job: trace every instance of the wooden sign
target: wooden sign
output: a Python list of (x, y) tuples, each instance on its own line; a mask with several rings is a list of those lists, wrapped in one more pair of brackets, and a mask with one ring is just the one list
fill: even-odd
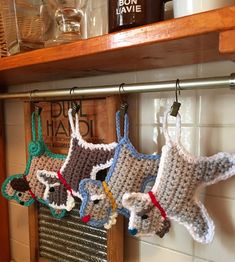
[[(99, 143), (109, 143), (116, 140), (115, 115), (117, 109), (118, 101), (115, 96), (98, 99), (86, 100), (81, 100), (75, 101), (80, 105), (79, 116), (79, 122), (80, 132), (86, 142)], [(69, 146), (71, 131), (68, 119), (68, 109), (72, 106), (71, 101), (59, 101), (54, 102), (40, 102), (35, 105), (42, 108), (41, 116), (42, 122), (43, 137), (45, 142), (51, 151), (55, 153), (60, 153), (67, 154)], [(107, 261), (112, 262), (123, 262), (123, 221), (121, 217), (118, 221), (117, 225), (107, 232)], [(32, 262), (41, 261), (50, 261), (40, 256), (40, 244), (40, 234), (38, 234), (38, 221), (40, 224), (39, 215), (40, 215), (38, 207), (35, 205), (29, 208), (30, 234), (30, 241), (31, 260)], [(25, 103), (26, 142), (29, 143), (31, 139), (31, 113), (32, 109), (30, 103)]]
[[(68, 115), (68, 109), (71, 108), (73, 102), (69, 101), (62, 101), (58, 102), (42, 102), (35, 104), (42, 108), (41, 117), (42, 121), (43, 133), (44, 140), (47, 145), (51, 150), (62, 153), (66, 153), (69, 146), (71, 131), (69, 124)], [(82, 136), (87, 142), (98, 143), (108, 143), (107, 130), (110, 128), (115, 130), (115, 126), (108, 126), (108, 116), (106, 108), (106, 99), (97, 99), (93, 100), (79, 100), (75, 102), (81, 107), (78, 113), (79, 117), (79, 124), (80, 132)], [(111, 117), (115, 118), (115, 114)]]

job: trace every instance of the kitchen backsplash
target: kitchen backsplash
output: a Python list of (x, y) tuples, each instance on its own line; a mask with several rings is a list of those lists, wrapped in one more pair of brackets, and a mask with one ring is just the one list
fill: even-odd
[[(204, 262), (208, 261), (219, 262), (223, 261), (230, 262), (234, 261), (235, 253), (234, 245), (235, 241), (235, 177), (207, 188), (201, 195), (216, 225), (214, 241), (208, 245), (202, 245), (194, 242), (186, 230), (177, 223), (173, 223), (171, 232), (163, 239), (156, 237), (135, 238), (130, 236), (126, 232), (125, 241), (125, 262), (153, 262), (157, 261), (172, 262)], [(182, 143), (190, 152), (196, 155), (210, 155), (222, 151), (235, 153), (235, 144), (234, 140), (235, 132), (235, 92), (226, 88), (221, 90), (187, 91), (181, 91), (179, 99), (182, 104), (181, 112), (182, 118)], [(160, 81), (177, 79), (220, 76), (226, 75), (235, 72), (235, 62), (218, 62), (213, 63), (171, 68), (94, 77), (50, 82), (9, 87), (10, 92), (23, 90), (69, 88), (75, 86), (95, 86), (109, 84), (118, 85), (123, 82), (127, 83)], [(131, 134), (133, 142), (138, 148), (140, 152), (146, 153), (161, 152), (161, 148), (164, 143), (161, 123), (163, 114), (171, 105), (174, 98), (174, 92), (164, 92), (160, 93), (148, 93), (129, 96), (129, 112), (131, 128)], [(20, 173), (24, 170), (26, 159), (24, 136), (23, 102), (5, 101), (5, 118), (6, 138), (7, 170), (8, 174)], [(28, 212), (26, 208), (10, 201), (10, 219), (11, 237), (12, 259), (16, 262), (29, 262)], [(170, 121), (170, 133), (174, 135), (174, 120)]]

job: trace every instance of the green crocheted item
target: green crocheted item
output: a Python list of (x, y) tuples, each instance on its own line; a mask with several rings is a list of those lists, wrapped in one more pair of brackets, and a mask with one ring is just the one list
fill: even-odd
[[(43, 185), (37, 181), (35, 172), (38, 165), (46, 165), (50, 168), (57, 170), (63, 163), (67, 155), (55, 154), (50, 151), (44, 142), (42, 134), (42, 130), (41, 119), (40, 115), (37, 115), (38, 125), (38, 134), (36, 134), (35, 119), (35, 111), (32, 114), (32, 140), (28, 147), (28, 159), (24, 173), (25, 174), (18, 174), (8, 177), (4, 182), (1, 189), (3, 195), (6, 199), (10, 200), (14, 200), (22, 205), (27, 207), (34, 203), (35, 199), (43, 204), (48, 205), (42, 198), (41, 193)], [(52, 215), (57, 218), (62, 218), (66, 214), (66, 210), (55, 210), (50, 208)]]

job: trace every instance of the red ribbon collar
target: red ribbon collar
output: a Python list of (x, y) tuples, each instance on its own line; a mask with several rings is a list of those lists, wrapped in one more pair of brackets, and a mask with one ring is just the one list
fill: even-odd
[(161, 215), (165, 220), (167, 216), (165, 211), (160, 204), (156, 198), (152, 191), (149, 191), (148, 193), (152, 202), (154, 205), (154, 206), (158, 208), (161, 213)]
[(71, 194), (72, 195), (73, 195), (71, 186), (67, 183), (66, 179), (64, 178), (60, 172), (59, 170), (57, 173), (57, 175), (58, 177), (61, 182)]

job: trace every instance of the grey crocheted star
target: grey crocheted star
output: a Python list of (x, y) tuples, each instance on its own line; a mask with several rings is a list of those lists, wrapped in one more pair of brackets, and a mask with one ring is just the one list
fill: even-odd
[(107, 144), (97, 144), (89, 143), (82, 138), (79, 128), (79, 121), (77, 112), (75, 115), (75, 123), (73, 122), (72, 109), (69, 109), (68, 114), (70, 126), (72, 131), (68, 156), (60, 169), (55, 172), (51, 172), (45, 169), (43, 170), (38, 170), (36, 175), (38, 180), (44, 187), (43, 196), (43, 200), (47, 202), (49, 206), (55, 209), (64, 209), (69, 211), (75, 207), (75, 197), (81, 198), (81, 196), (78, 189), (80, 180), (91, 177), (95, 179), (98, 172), (99, 171), (110, 167), (112, 163), (115, 150), (117, 143), (115, 142)]
[(176, 221), (185, 226), (195, 240), (202, 243), (208, 243), (212, 241), (214, 234), (214, 223), (208, 214), (206, 209), (199, 199), (198, 194), (199, 190), (207, 186), (229, 178), (235, 174), (235, 155), (227, 153), (219, 153), (210, 157), (196, 157), (187, 152), (180, 142), (180, 115), (177, 116), (177, 137), (176, 141), (172, 141), (169, 135), (166, 127), (167, 123), (167, 116), (166, 114), (163, 128), (166, 140), (166, 144), (162, 149), (162, 154), (158, 174), (154, 185), (150, 193), (146, 194), (138, 193), (128, 193), (123, 196), (123, 206), (129, 210), (131, 214), (129, 221), (129, 228), (133, 228), (137, 232), (143, 222), (143, 214), (145, 214), (145, 234), (152, 234), (156, 231), (155, 229), (162, 220), (162, 214), (158, 213), (161, 207), (168, 217)]
[[(130, 140), (128, 135), (129, 131), (129, 122), (127, 113), (124, 117), (124, 124), (123, 137), (121, 136), (120, 123), (120, 112), (116, 113), (117, 124), (116, 124), (118, 140), (118, 146), (116, 147), (113, 164), (109, 170), (107, 175), (102, 183), (98, 181), (90, 179), (85, 179), (80, 182), (79, 189), (82, 196), (82, 203), (80, 209), (80, 216), (82, 217), (82, 221), (87, 223), (92, 226), (99, 227), (104, 227), (109, 230), (116, 222), (116, 218), (119, 213), (129, 218), (129, 213), (122, 207), (122, 197), (124, 193), (136, 190), (144, 192), (145, 189), (149, 182), (154, 182), (158, 169), (160, 155), (153, 154), (151, 155), (143, 154), (136, 151)], [(164, 222), (159, 223), (159, 227), (155, 228), (156, 234), (162, 237), (168, 230), (171, 224)], [(141, 231), (142, 227), (139, 227), (139, 231)], [(142, 228), (145, 228), (144, 223)]]

